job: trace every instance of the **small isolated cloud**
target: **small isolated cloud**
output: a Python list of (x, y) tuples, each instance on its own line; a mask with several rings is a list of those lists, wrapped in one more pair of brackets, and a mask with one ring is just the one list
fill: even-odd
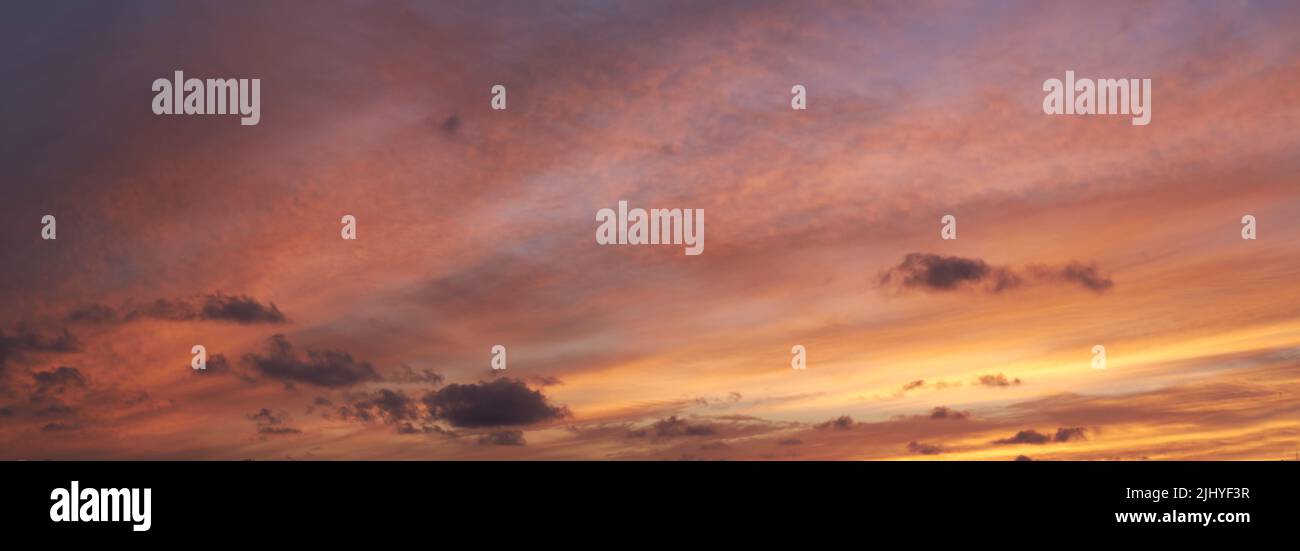
[(993, 443), (998, 444), (1044, 444), (1051, 440), (1051, 436), (1032, 430), (1023, 430), (1018, 432), (1013, 436), (1009, 438), (997, 440)]
[(627, 436), (631, 438), (641, 438), (649, 436), (655, 439), (665, 439), (681, 437), (710, 436), (717, 434), (717, 429), (711, 425), (705, 424), (693, 424), (676, 416), (670, 417), (658, 420), (649, 427), (629, 432)]
[(847, 416), (841, 416), (825, 422), (814, 425), (814, 428), (820, 430), (848, 430), (852, 429), (855, 423), (851, 417)]
[(378, 374), (369, 363), (355, 361), (350, 354), (340, 351), (327, 351), (308, 350), (305, 358), (296, 357), (289, 342), (283, 335), (278, 334), (272, 336), (268, 341), (266, 353), (262, 355), (250, 354), (243, 355), (243, 361), (264, 375), (289, 382), (301, 382), (324, 387), (344, 387), (379, 379)]
[(1070, 428), (1058, 428), (1058, 429), (1054, 437), (1054, 442), (1065, 442), (1081, 440), (1086, 440), (1086, 429), (1079, 427), (1074, 427)]
[(966, 285), (993, 282), (992, 290), (999, 291), (1019, 286), (1021, 282), (1010, 270), (991, 266), (982, 260), (922, 253), (907, 254), (899, 265), (882, 273), (880, 279), (881, 285), (895, 285), (905, 289), (919, 289), (939, 291), (953, 290)]
[(977, 384), (982, 386), (997, 387), (1005, 387), (1018, 385), (1022, 384), (1019, 378), (1010, 379), (1001, 373), (994, 375), (983, 375), (978, 378)]
[(246, 415), (246, 418), (258, 424), (276, 425), (283, 422), (284, 418), (274, 413), (268, 408), (261, 408), (259, 411), (252, 413)]
[(896, 396), (901, 396), (911, 391), (922, 389), (927, 389), (940, 390), (952, 387), (960, 386), (960, 382), (939, 381), (935, 382), (928, 382), (922, 379), (917, 379), (904, 384), (898, 391), (893, 394)]
[(1012, 437), (1004, 439), (996, 440), (994, 444), (1045, 444), (1051, 442), (1055, 442), (1059, 443), (1080, 440), (1086, 440), (1086, 429), (1079, 427), (1072, 427), (1066, 428), (1057, 428), (1055, 435), (1044, 434), (1032, 429), (1020, 431)]
[(969, 411), (958, 411), (945, 406), (939, 406), (934, 408), (929, 415), (929, 419), (940, 420), (964, 420), (970, 418), (971, 415)]
[(912, 290), (943, 292), (965, 289), (980, 289), (992, 293), (999, 293), (1019, 288), (1031, 284), (1041, 284), (1059, 282), (1079, 285), (1090, 291), (1099, 292), (1107, 290), (1113, 286), (1113, 281), (1100, 275), (1096, 266), (1074, 262), (1059, 267), (1036, 265), (1018, 271), (1010, 267), (992, 265), (981, 259), (922, 253), (910, 253), (896, 266), (882, 272), (879, 277), (879, 285), (905, 291)]
[(1092, 291), (1101, 292), (1113, 287), (1114, 283), (1110, 278), (1102, 276), (1095, 265), (1085, 265), (1077, 262), (1073, 262), (1061, 267), (1039, 266), (1032, 266), (1027, 270), (1036, 278), (1042, 280), (1056, 280), (1080, 285)]
[(473, 384), (453, 384), (437, 391), (428, 393), (422, 400), (434, 417), (444, 419), (456, 427), (487, 427), (531, 424), (569, 416), (567, 408), (551, 405), (543, 393), (528, 387), (523, 381), (501, 377), (492, 381)]
[(444, 119), (439, 125), (439, 129), (447, 135), (455, 135), (462, 125), (461, 119), (457, 115), (453, 114)]
[(286, 412), (274, 412), (268, 408), (261, 408), (259, 411), (248, 414), (245, 417), (257, 425), (257, 432), (265, 438), (267, 436), (279, 436), (296, 434), (300, 434), (301, 430), (286, 425), (288, 416)]
[[(893, 417), (893, 421), (963, 421), (971, 418), (971, 412), (964, 410), (958, 410), (945, 406), (937, 406), (925, 413), (910, 415), (897, 415)], [(818, 424), (818, 429), (822, 426)]]

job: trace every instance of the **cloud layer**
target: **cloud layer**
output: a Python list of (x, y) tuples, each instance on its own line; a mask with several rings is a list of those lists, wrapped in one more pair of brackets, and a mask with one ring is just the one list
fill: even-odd
[[(1300, 429), (1299, 194), (1296, 181), (1300, 9), (1286, 3), (1119, 2), (1111, 5), (951, 3), (607, 2), (558, 8), (533, 2), (446, 4), (249, 3), (230, 7), (143, 1), (64, 8), (43, 3), (4, 10), (1, 106), (7, 106), (0, 136), (0, 459), (519, 459), (1276, 459), (1293, 455)], [(179, 67), (197, 78), (262, 78), (264, 117), (254, 128), (220, 117), (154, 116), (147, 86)], [(1137, 128), (1121, 117), (1052, 117), (1041, 114), (1042, 82), (1068, 70), (1090, 77), (1151, 78), (1155, 84), (1152, 124)], [(622, 200), (637, 206), (705, 209), (708, 249), (693, 258), (676, 248), (596, 246), (594, 213)], [(1258, 240), (1241, 240), (1239, 220), (1248, 213), (1260, 220)], [(489, 89), (506, 84), (510, 108), (491, 110)], [(941, 218), (960, 219), (960, 239), (940, 239)], [(39, 219), (58, 216), (58, 239), (41, 240)], [(806, 86), (809, 110), (789, 109), (794, 84)], [(357, 217), (357, 241), (339, 239), (343, 215)], [(190, 368), (195, 344), (208, 350), (207, 370)], [(504, 373), (490, 366), (497, 344), (509, 350)], [(790, 369), (795, 345), (807, 350), (806, 370)], [(1106, 347), (1107, 369), (1091, 366), (1096, 345)]]

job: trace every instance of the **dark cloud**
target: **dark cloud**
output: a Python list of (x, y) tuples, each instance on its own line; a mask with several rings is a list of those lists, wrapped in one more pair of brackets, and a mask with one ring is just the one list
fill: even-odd
[(338, 351), (327, 351), (307, 350), (307, 358), (298, 358), (293, 352), (291, 345), (283, 334), (272, 335), (268, 342), (266, 355), (248, 354), (243, 355), (243, 361), (264, 375), (291, 382), (301, 382), (324, 387), (344, 387), (379, 379), (377, 372), (368, 362), (356, 362), (349, 353)]
[(1086, 429), (1079, 427), (1071, 427), (1069, 428), (1058, 428), (1053, 440), (1056, 442), (1066, 442), (1078, 440), (1086, 440)]
[(940, 446), (936, 445), (921, 443), (916, 441), (912, 441), (907, 444), (906, 448), (909, 454), (924, 455), (935, 455), (943, 453), (945, 451)]
[(501, 431), (495, 431), (481, 436), (477, 442), (481, 445), (510, 446), (522, 446), (526, 444), (522, 431), (516, 430), (505, 430)]
[(301, 430), (286, 425), (289, 415), (285, 412), (274, 412), (268, 408), (262, 408), (258, 411), (246, 415), (246, 418), (255, 423), (258, 429), (257, 433), (264, 437), (300, 434)]
[(288, 320), (273, 303), (263, 305), (251, 297), (243, 296), (228, 296), (219, 293), (206, 296), (199, 314), (201, 319), (206, 320), (229, 321), (241, 324), (268, 323), (284, 323)]
[(92, 304), (76, 309), (67, 316), (68, 321), (74, 323), (84, 323), (103, 324), (116, 322), (120, 319), (115, 309), (99, 304)]
[(657, 421), (647, 428), (639, 429), (628, 433), (628, 438), (640, 438), (649, 436), (655, 439), (668, 439), (680, 437), (711, 436), (717, 434), (717, 429), (711, 424), (693, 424), (674, 415)]
[(917, 379), (904, 384), (895, 395), (902, 395), (914, 390), (926, 388), (931, 388), (935, 390), (941, 390), (951, 387), (960, 386), (959, 382), (938, 381), (930, 383), (922, 379)]
[(31, 373), (35, 387), (33, 396), (40, 397), (64, 393), (69, 388), (80, 388), (86, 386), (86, 379), (76, 367), (62, 366), (49, 371), (38, 371)]
[(1014, 461), (1033, 461), (1033, 459), (1028, 456), (1024, 455), (1019, 455), (1014, 458)]
[(1001, 291), (1019, 286), (1021, 282), (1009, 269), (992, 267), (982, 260), (922, 253), (912, 253), (905, 256), (899, 265), (881, 274), (880, 281), (882, 285), (896, 285), (906, 289), (919, 289), (943, 291), (956, 289), (964, 285), (992, 281), (994, 291)]
[(977, 382), (980, 385), (994, 387), (1004, 387), (1022, 384), (1020, 378), (1008, 379), (1003, 373), (999, 373), (996, 375), (984, 375), (980, 376)]
[(254, 422), (259, 424), (276, 425), (280, 424), (284, 421), (283, 417), (274, 413), (268, 408), (261, 408), (259, 411), (252, 413), (246, 415), (246, 418)]
[(900, 264), (881, 273), (878, 280), (881, 286), (898, 288), (902, 290), (945, 291), (973, 288), (980, 288), (988, 292), (997, 293), (1021, 287), (1028, 283), (1041, 283), (1060, 282), (1076, 284), (1095, 292), (1102, 292), (1113, 286), (1113, 281), (1100, 275), (1096, 267), (1075, 262), (1059, 267), (1039, 265), (1031, 266), (1019, 272), (1009, 267), (991, 265), (983, 260), (924, 253), (911, 253), (906, 255)]
[(1033, 266), (1028, 269), (1036, 278), (1046, 280), (1056, 280), (1078, 284), (1092, 291), (1101, 292), (1113, 287), (1114, 283), (1111, 279), (1100, 275), (1096, 266), (1073, 262), (1062, 267)]
[(76, 309), (67, 316), (69, 322), (107, 324), (144, 318), (168, 321), (222, 321), (240, 324), (274, 324), (287, 323), (287, 319), (274, 303), (265, 305), (251, 297), (242, 295), (228, 295), (218, 292), (187, 299), (159, 299), (139, 308), (124, 307), (122, 311), (100, 304), (92, 304)]
[(0, 331), (0, 375), (2, 375), (9, 362), (22, 358), (29, 353), (68, 353), (80, 351), (81, 346), (78, 340), (69, 332), (65, 329), (60, 333), (49, 335), (31, 331), (25, 328), (20, 328), (11, 334)]
[(1004, 439), (996, 440), (994, 444), (1044, 444), (1051, 440), (1051, 436), (1032, 430), (1023, 430), (1018, 432), (1012, 437)]
[[(251, 385), (257, 383), (257, 379), (253, 377), (248, 367), (238, 366), (232, 362), (223, 354), (219, 353), (215, 353), (208, 356), (205, 364), (205, 368), (201, 370), (193, 370), (195, 374), (204, 375), (233, 375), (243, 382)], [(187, 369), (192, 366), (186, 365)]]
[[(237, 376), (246, 383), (254, 383), (257, 381), (243, 369), (237, 369), (225, 355), (220, 353), (210, 354), (205, 363), (205, 368), (201, 370), (192, 370), (196, 373), (202, 375), (216, 375), (233, 374)], [(188, 365), (185, 367), (192, 367)]]
[(215, 373), (221, 373), (229, 371), (231, 368), (231, 364), (224, 354), (217, 353), (208, 357), (204, 365), (204, 369), (199, 371)]
[(786, 439), (777, 442), (776, 445), (779, 446), (796, 446), (801, 445), (804, 441), (797, 439)]
[[(455, 434), (434, 423), (434, 417), (422, 401), (414, 398), (399, 390), (387, 389), (380, 389), (370, 393), (349, 395), (350, 402), (330, 410), (326, 410), (325, 417), (329, 418), (331, 410), (344, 420), (368, 423), (377, 422), (393, 426), (397, 434), (438, 434), (448, 436), (455, 436)], [(309, 412), (318, 407), (332, 407), (334, 402), (324, 397), (317, 397)]]
[(461, 119), (456, 115), (454, 114), (447, 117), (439, 126), (440, 130), (449, 135), (454, 135), (460, 128), (462, 124)]
[(68, 424), (56, 422), (52, 422), (42, 426), (41, 430), (47, 432), (56, 432), (76, 430), (80, 428), (78, 424)]
[[(964, 410), (958, 410), (945, 406), (936, 406), (926, 413), (911, 415), (898, 415), (893, 417), (892, 421), (898, 422), (909, 421), (933, 421), (937, 420), (958, 421), (962, 421), (970, 419), (972, 414), (968, 411)], [(816, 427), (821, 429), (826, 423), (821, 424)]]
[(508, 378), (500, 378), (492, 381), (473, 384), (453, 384), (437, 391), (428, 393), (422, 400), (434, 418), (444, 419), (456, 427), (486, 427), (530, 424), (565, 417), (570, 414), (565, 407), (551, 405), (541, 392), (530, 388), (522, 381)]
[(1055, 442), (1060, 443), (1081, 440), (1086, 440), (1086, 429), (1081, 427), (1063, 427), (1057, 429), (1054, 436), (1052, 435), (1041, 433), (1035, 430), (1022, 430), (1012, 437), (995, 441), (994, 444), (1045, 444), (1049, 442)]
[(146, 318), (170, 321), (191, 321), (197, 319), (198, 315), (197, 308), (192, 304), (184, 300), (158, 299), (153, 302), (136, 310), (128, 311), (123, 317), (128, 320), (132, 320), (140, 318)]
[(32, 371), (31, 376), (33, 382), (29, 399), (31, 404), (38, 408), (44, 406), (44, 410), (38, 410), (37, 415), (53, 415), (60, 416), (73, 413), (72, 407), (68, 406), (67, 402), (78, 402), (86, 396), (81, 391), (87, 387), (88, 380), (77, 368), (68, 366), (62, 366), (48, 371)]
[(945, 406), (939, 406), (934, 408), (929, 415), (929, 419), (944, 420), (963, 420), (968, 419), (971, 415), (969, 411), (958, 411)]
[(419, 406), (419, 402), (400, 391), (385, 389), (380, 389), (348, 405), (340, 407), (338, 411), (341, 417), (346, 420), (355, 419), (366, 422), (379, 421), (389, 424), (394, 424), (416, 420), (426, 417)]
[(402, 364), (395, 372), (384, 377), (385, 380), (400, 383), (414, 383), (434, 385), (440, 385), (444, 380), (443, 376), (429, 369), (424, 369), (417, 371), (408, 365)]
[(847, 416), (841, 416), (834, 419), (818, 424), (814, 425), (815, 429), (822, 430), (832, 429), (837, 430), (848, 430), (852, 429), (855, 423), (851, 417)]

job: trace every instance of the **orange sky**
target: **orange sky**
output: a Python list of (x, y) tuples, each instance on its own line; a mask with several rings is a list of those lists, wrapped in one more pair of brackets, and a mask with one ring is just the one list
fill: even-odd
[[(1300, 448), (1300, 91), (1300, 9), (1285, 3), (1098, 2), (1084, 6), (1002, 3), (597, 3), (544, 7), (529, 3), (293, 7), (289, 5), (22, 7), (3, 20), (5, 85), (0, 218), (0, 459), (540, 458), (545, 459), (1283, 459)], [(262, 122), (246, 128), (232, 118), (154, 116), (148, 84), (175, 69), (200, 78), (262, 78)], [(599, 246), (594, 213), (621, 200), (642, 208), (702, 208), (707, 219), (705, 253), (687, 257), (679, 246)], [(1125, 116), (1044, 116), (1042, 82), (1070, 71), (1094, 78), (1151, 78), (1152, 124), (1134, 127)], [(905, 275), (940, 277), (940, 266), (978, 266), (1019, 279), (1013, 289), (993, 289), (994, 276), (943, 286), (901, 283)], [(188, 367), (195, 343), (225, 359), (204, 374)], [(507, 371), (492, 372), (489, 349), (499, 343), (508, 348)], [(43, 214), (58, 216), (58, 240), (38, 238)], [(489, 108), (491, 85), (508, 86), (508, 110)], [(958, 240), (940, 240), (940, 217), (958, 217)], [(339, 218), (358, 219), (358, 241), (339, 239)], [(793, 84), (807, 86), (808, 110), (789, 109)], [(1239, 237), (1245, 213), (1258, 218), (1258, 240)], [(790, 369), (793, 345), (807, 347), (807, 370)], [(909, 272), (908, 255), (930, 260), (933, 272)], [(1089, 365), (1097, 344), (1107, 347), (1107, 370)]]

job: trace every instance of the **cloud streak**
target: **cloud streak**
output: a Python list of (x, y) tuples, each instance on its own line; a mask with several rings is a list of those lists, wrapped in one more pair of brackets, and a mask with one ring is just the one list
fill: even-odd
[(975, 289), (991, 293), (1000, 293), (1038, 284), (1061, 283), (1078, 285), (1087, 290), (1100, 293), (1114, 286), (1113, 280), (1100, 275), (1096, 266), (1074, 262), (1058, 267), (1035, 265), (1019, 270), (1008, 267), (991, 265), (979, 258), (966, 258), (925, 253), (908, 253), (898, 265), (880, 273), (879, 284), (883, 287), (907, 291), (914, 290), (933, 292), (946, 292)]
[(251, 353), (243, 355), (244, 362), (263, 375), (290, 383), (303, 383), (324, 387), (346, 387), (380, 379), (371, 363), (356, 360), (347, 352), (336, 350), (307, 350), (305, 358), (295, 353), (291, 344), (284, 335), (277, 334), (268, 339), (265, 352), (261, 354)]
[(143, 306), (117, 309), (100, 304), (90, 304), (72, 311), (67, 317), (68, 322), (101, 324), (125, 322), (141, 319), (151, 319), (165, 321), (216, 321), (243, 324), (278, 324), (287, 323), (287, 319), (274, 303), (263, 304), (251, 297), (240, 295), (226, 295), (218, 292), (189, 299), (158, 299)]

